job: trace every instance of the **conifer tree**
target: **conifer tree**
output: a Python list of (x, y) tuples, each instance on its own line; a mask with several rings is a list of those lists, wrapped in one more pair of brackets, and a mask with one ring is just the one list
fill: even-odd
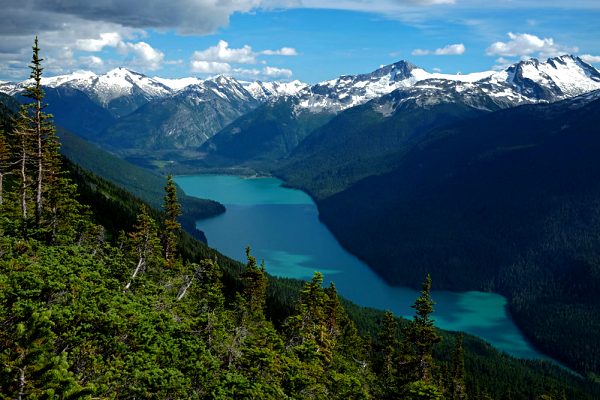
[(129, 289), (137, 275), (146, 269), (159, 253), (160, 244), (157, 233), (156, 223), (149, 214), (147, 207), (143, 205), (137, 218), (137, 222), (129, 236), (131, 241), (136, 262), (136, 266), (128, 282), (125, 287), (125, 290)]
[(433, 322), (430, 317), (433, 310), (434, 303), (430, 297), (431, 281), (429, 273), (422, 285), (421, 293), (412, 307), (416, 310), (415, 316), (407, 325), (404, 331), (404, 336), (409, 348), (411, 349), (414, 357), (414, 370), (417, 380), (425, 382), (430, 382), (432, 378), (431, 370), (432, 368), (432, 354), (434, 345), (442, 339), (436, 332)]
[(42, 217), (43, 208), (46, 194), (59, 173), (60, 167), (60, 157), (58, 140), (56, 138), (54, 126), (51, 121), (51, 115), (44, 112), (46, 105), (43, 101), (45, 94), (42, 88), (41, 83), (43, 68), (41, 64), (42, 60), (39, 53), (38, 38), (36, 37), (32, 48), (33, 52), (31, 64), (28, 66), (31, 69), (30, 78), (33, 84), (26, 86), (24, 96), (32, 100), (29, 107), (30, 117), (30, 131), (32, 135), (33, 147), (33, 158), (35, 181), (35, 221), (39, 224)]
[(325, 310), (327, 298), (322, 288), (323, 275), (319, 272), (315, 272), (311, 281), (306, 283), (300, 293), (294, 314), (288, 318), (286, 323), (288, 330), (290, 342), (298, 351), (303, 358), (315, 358), (320, 359), (329, 364), (331, 360), (332, 339), (328, 332), (326, 316)]
[(386, 382), (390, 381), (394, 375), (396, 354), (399, 343), (398, 342), (398, 325), (397, 321), (391, 312), (387, 311), (384, 314), (380, 331), (378, 337), (378, 346), (377, 369)]
[(4, 202), (4, 180), (5, 176), (11, 173), (10, 169), (11, 165), (10, 150), (4, 131), (0, 128), (0, 208)]
[(252, 256), (250, 247), (246, 247), (246, 251), (247, 263), (241, 275), (241, 278), (244, 286), (243, 295), (245, 302), (245, 307), (253, 318), (258, 319), (264, 319), (264, 310), (266, 302), (266, 294), (268, 282), (264, 268), (264, 264), (262, 264), (260, 268), (257, 265), (256, 258)]
[(165, 261), (167, 266), (171, 269), (174, 265), (176, 260), (177, 237), (181, 227), (177, 219), (181, 214), (181, 207), (178, 201), (176, 187), (171, 175), (167, 175), (167, 183), (165, 187), (164, 210), (166, 214), (165, 225), (165, 231), (163, 241)]
[(23, 233), (26, 234), (28, 221), (30, 215), (29, 209), (31, 194), (32, 179), (30, 171), (33, 161), (33, 133), (31, 127), (31, 119), (30, 115), (31, 104), (25, 104), (20, 107), (19, 113), (15, 123), (15, 128), (14, 130), (16, 138), (15, 152), (17, 156), (17, 161), (15, 165), (18, 184), (20, 215)]
[(27, 234), (33, 217), (35, 232), (50, 242), (56, 241), (59, 235), (73, 236), (74, 221), (83, 211), (75, 198), (75, 189), (61, 172), (61, 163), (60, 146), (52, 120), (52, 116), (44, 112), (44, 92), (41, 85), (42, 69), (37, 36), (32, 47), (33, 53), (32, 60), (29, 66), (31, 83), (25, 89), (24, 96), (32, 101), (21, 106), (15, 124), (14, 134), (16, 138), (14, 147), (18, 157), (16, 161), (21, 215), (23, 233)]
[(465, 379), (463, 346), (462, 344), (464, 335), (460, 334), (456, 336), (452, 358), (451, 381), (451, 400), (466, 400), (467, 396), (464, 378)]

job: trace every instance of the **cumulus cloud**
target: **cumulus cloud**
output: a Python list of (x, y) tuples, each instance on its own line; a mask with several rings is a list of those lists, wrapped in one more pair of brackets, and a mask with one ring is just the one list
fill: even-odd
[(466, 47), (462, 44), (451, 44), (444, 47), (433, 50), (417, 49), (413, 50), (411, 54), (415, 56), (432, 55), (461, 55), (465, 53)]
[(284, 68), (280, 68), (265, 66), (262, 71), (265, 76), (273, 78), (277, 77), (278, 78), (291, 78), (292, 74), (292, 70)]
[(230, 72), (232, 68), (231, 68), (230, 64), (226, 63), (212, 61), (196, 60), (191, 60), (190, 64), (192, 72), (200, 73), (213, 74), (226, 74)]
[[(164, 60), (164, 53), (154, 48), (147, 43), (142, 41), (138, 42), (130, 42), (124, 41), (119, 33), (115, 32), (108, 32), (100, 34), (98, 39), (94, 38), (80, 39), (76, 41), (75, 46), (77, 50), (88, 52), (99, 52), (103, 50), (107, 47), (114, 48), (121, 54), (131, 56), (129, 63), (133, 66), (142, 68), (148, 70), (156, 70), (160, 68)], [(103, 65), (95, 63), (89, 64), (88, 65), (99, 67)], [(92, 59), (83, 57), (79, 59), (83, 61), (88, 61)]]
[(148, 70), (156, 70), (160, 68), (164, 58), (164, 53), (154, 48), (145, 42), (142, 41), (137, 43), (123, 42), (118, 45), (119, 51), (133, 55), (132, 64)]
[(294, 56), (299, 55), (295, 48), (288, 47), (284, 47), (274, 50), (269, 49), (260, 51), (254, 51), (251, 46), (245, 45), (239, 48), (234, 48), (230, 47), (228, 42), (221, 40), (215, 45), (203, 50), (195, 51), (190, 58), (190, 67), (192, 72), (208, 74), (227, 74), (245, 77), (260, 78), (288, 78), (292, 76), (292, 72), (290, 69), (274, 67), (265, 65), (263, 68), (247, 68), (233, 67), (232, 64), (250, 65), (263, 64), (267, 62), (257, 59), (261, 56)]
[(578, 47), (569, 47), (557, 44), (553, 38), (541, 38), (533, 34), (521, 33), (516, 33), (508, 32), (509, 41), (503, 42), (499, 41), (491, 44), (486, 50), (486, 54), (491, 56), (512, 57), (527, 57), (531, 56), (546, 57), (552, 57), (568, 53), (573, 53), (578, 51)]
[(104, 33), (101, 33), (99, 39), (78, 39), (75, 44), (75, 48), (79, 50), (90, 52), (97, 52), (101, 51), (106, 47), (115, 47), (121, 43), (122, 39), (120, 34), (116, 32), (108, 32)]
[(80, 64), (89, 68), (94, 69), (103, 68), (104, 64), (103, 60), (99, 57), (95, 56), (83, 56), (85, 57), (80, 57), (79, 60)]
[(277, 55), (284, 56), (294, 56), (298, 55), (296, 49), (288, 47), (282, 47), (281, 49), (273, 50), (265, 50), (257, 52), (254, 51), (251, 46), (245, 45), (240, 48), (233, 48), (229, 47), (229, 43), (221, 39), (216, 45), (200, 51), (195, 51), (192, 56), (192, 61), (204, 61), (225, 63), (248, 64), (258, 64), (257, 58), (261, 55), (273, 56)]
[(213, 62), (229, 63), (252, 64), (256, 64), (256, 55), (250, 46), (246, 45), (240, 48), (230, 48), (228, 42), (220, 40), (216, 46), (213, 46), (201, 51), (195, 51), (192, 56), (192, 60), (197, 60)]
[(600, 56), (596, 56), (588, 54), (584, 54), (580, 56), (581, 59), (587, 63), (600, 63)]

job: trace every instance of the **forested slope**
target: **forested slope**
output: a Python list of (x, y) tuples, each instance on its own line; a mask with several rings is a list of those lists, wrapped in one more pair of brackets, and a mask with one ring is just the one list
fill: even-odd
[(528, 336), (545, 351), (557, 357), (578, 371), (595, 374), (599, 373), (600, 345), (594, 332), (600, 332), (599, 274), (600, 225), (598, 205), (600, 195), (599, 130), (600, 103), (597, 99), (582, 107), (570, 102), (553, 105), (526, 106), (491, 114), (431, 132), (404, 156), (392, 172), (364, 179), (346, 190), (319, 202), (321, 217), (345, 246), (369, 263), (379, 274), (392, 283), (417, 285), (423, 273), (430, 272), (437, 287), (455, 290), (472, 289), (495, 290), (509, 296), (513, 314)]

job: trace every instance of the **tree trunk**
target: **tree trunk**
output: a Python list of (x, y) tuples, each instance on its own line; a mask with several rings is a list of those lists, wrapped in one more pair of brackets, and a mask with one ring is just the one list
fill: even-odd
[(25, 367), (21, 368), (18, 368), (19, 372), (20, 372), (19, 381), (19, 387), (18, 400), (22, 400), (25, 394), (25, 391), (24, 391), (26, 384), (25, 371)]
[(133, 281), (139, 272), (141, 268), (144, 264), (144, 258), (142, 257), (140, 257), (137, 266), (132, 275), (130, 279), (130, 280), (125, 287), (125, 290), (128, 290), (130, 287)]
[(179, 294), (177, 298), (177, 301), (180, 301), (185, 295), (187, 291), (191, 286), (193, 282), (194, 278), (194, 276), (193, 274), (191, 278), (186, 277), (189, 281), (182, 286), (179, 291)]
[(20, 170), (22, 182), (21, 189), (21, 203), (22, 217), (24, 221), (27, 219), (27, 198), (26, 194), (27, 190), (27, 183), (26, 178), (27, 180), (26, 169), (26, 152), (25, 143), (23, 143), (22, 153), (20, 162), (21, 166)]
[(41, 218), (42, 208), (42, 192), (43, 170), (43, 146), (41, 122), (41, 104), (40, 100), (37, 101), (36, 116), (36, 125), (37, 147), (37, 162), (38, 166), (37, 171), (37, 182), (36, 205), (36, 221), (38, 224)]

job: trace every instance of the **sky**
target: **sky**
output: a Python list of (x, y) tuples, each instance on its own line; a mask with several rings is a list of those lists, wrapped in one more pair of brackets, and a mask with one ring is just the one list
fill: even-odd
[(202, 78), (222, 73), (246, 80), (298, 80), (314, 83), (347, 74), (365, 73), (400, 60), (407, 60), (431, 72), (466, 73), (503, 68), (512, 63), (531, 57), (544, 59), (563, 54), (575, 54), (600, 69), (600, 0), (298, 0), (99, 0), (89, 1), (67, 0), (0, 0), (0, 80), (16, 81), (27, 78), (33, 38), (38, 35), (47, 77), (82, 70), (102, 73), (117, 67), (124, 67), (152, 76), (171, 78), (194, 76)]

